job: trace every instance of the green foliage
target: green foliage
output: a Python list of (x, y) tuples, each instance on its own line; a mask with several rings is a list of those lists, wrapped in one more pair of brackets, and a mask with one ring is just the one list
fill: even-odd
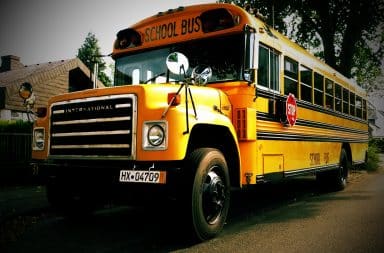
[(384, 153), (384, 139), (371, 139), (370, 141), (370, 145), (373, 146), (375, 146), (376, 147), (378, 152)]
[[(348, 77), (353, 77), (369, 86), (373, 81), (381, 72), (379, 67), (383, 56), (384, 46), (384, 36), (382, 26), (384, 19), (384, 2), (381, 0), (325, 0), (321, 1), (309, 0), (289, 0), (283, 1), (271, 0), (239, 0), (235, 1), (227, 0), (222, 0), (218, 2), (234, 3), (242, 7), (247, 5), (264, 15), (267, 19), (267, 23), (288, 36), (299, 44), (311, 51), (318, 49), (321, 43), (322, 52), (314, 53), (318, 56), (323, 57), (326, 63), (333, 67)], [(288, 23), (283, 22), (286, 17), (291, 17)]]
[(367, 161), (364, 165), (363, 168), (368, 171), (374, 171), (378, 170), (379, 166), (379, 148), (378, 148), (375, 140), (370, 140), (368, 148), (368, 157)]
[(111, 82), (112, 83), (110, 79), (104, 72), (106, 68), (106, 64), (102, 58), (101, 56), (100, 49), (97, 38), (96, 37), (93, 33), (89, 32), (87, 35), (83, 44), (78, 50), (77, 58), (78, 57), (93, 73), (95, 63), (98, 63), (98, 79), (103, 82), (106, 86), (111, 86)]

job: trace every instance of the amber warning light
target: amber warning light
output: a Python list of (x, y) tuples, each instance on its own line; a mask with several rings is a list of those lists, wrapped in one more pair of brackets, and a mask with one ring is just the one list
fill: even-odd
[(216, 9), (207, 11), (202, 13), (200, 16), (203, 32), (206, 33), (222, 30), (230, 28), (235, 26), (235, 23), (234, 18), (230, 12), (226, 9), (222, 8), (218, 9)]
[(123, 49), (127, 48), (140, 46), (142, 43), (140, 34), (136, 31), (134, 29), (128, 28), (129, 29), (122, 30), (117, 33), (117, 38), (115, 42), (114, 48), (117, 49)]

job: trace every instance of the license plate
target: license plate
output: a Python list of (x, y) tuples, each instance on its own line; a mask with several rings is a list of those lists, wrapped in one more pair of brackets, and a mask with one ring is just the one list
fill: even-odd
[(121, 170), (120, 173), (119, 181), (122, 182), (143, 183), (166, 184), (166, 172), (164, 171), (151, 171), (131, 170)]

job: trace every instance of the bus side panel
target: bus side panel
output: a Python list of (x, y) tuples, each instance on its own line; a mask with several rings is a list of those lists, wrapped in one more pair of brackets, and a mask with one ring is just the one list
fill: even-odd
[(352, 156), (352, 163), (355, 164), (360, 164), (364, 162), (366, 158), (366, 153), (368, 148), (368, 144), (366, 143), (352, 143), (350, 144)]
[(241, 170), (242, 175), (241, 176), (241, 181), (242, 185), (251, 184), (255, 184), (256, 182), (256, 175), (260, 173), (258, 162), (257, 142), (255, 141), (251, 141), (247, 142), (241, 142), (239, 143), (241, 158), (242, 169)]
[[(328, 166), (334, 166), (338, 164), (341, 150), (341, 143), (333, 142), (287, 141), (286, 140), (258, 140), (259, 154), (259, 166), (262, 170), (258, 170), (259, 174), (257, 175), (263, 175), (263, 173), (282, 173), (280, 172), (288, 173), (294, 171), (298, 172), (310, 169), (311, 168), (325, 168)], [(271, 162), (265, 162), (267, 155), (269, 159), (275, 159), (275, 165), (270, 168)], [(281, 169), (277, 164), (281, 163), (283, 160), (283, 168)]]

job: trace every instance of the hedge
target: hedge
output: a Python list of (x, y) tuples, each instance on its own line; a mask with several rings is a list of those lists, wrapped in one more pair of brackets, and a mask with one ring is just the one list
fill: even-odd
[(0, 164), (1, 162), (0, 171), (0, 185), (23, 184), (32, 182), (32, 171), (29, 165), (31, 157), (31, 150), (32, 124), (31, 122), (15, 121), (8, 121), (0, 120)]

